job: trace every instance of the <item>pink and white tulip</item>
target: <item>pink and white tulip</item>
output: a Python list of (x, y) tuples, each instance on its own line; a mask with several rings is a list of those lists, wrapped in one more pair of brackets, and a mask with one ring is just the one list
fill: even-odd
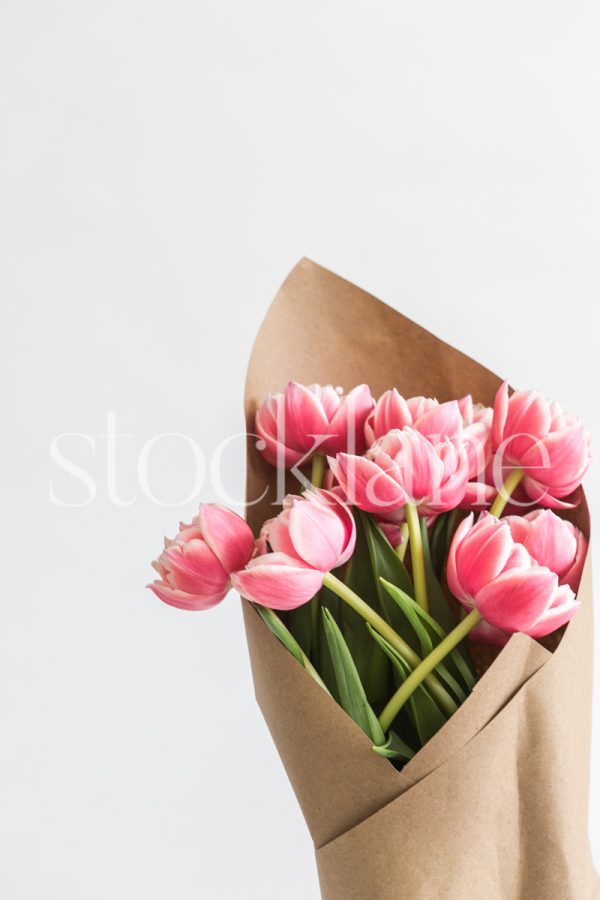
[(410, 503), (417, 507), (420, 515), (435, 515), (458, 506), (464, 500), (468, 476), (468, 458), (460, 441), (453, 441), (448, 438), (434, 444), (413, 428), (407, 426), (400, 430), (393, 430), (375, 442), (363, 458), (343, 453), (328, 462), (350, 503), (368, 512), (379, 514), (389, 519), (389, 513)]
[(344, 564), (352, 556), (356, 539), (356, 527), (351, 511), (334, 491), (309, 491), (303, 497), (291, 495), (286, 498), (282, 513), (265, 523), (259, 541), (260, 546), (267, 551), (251, 560), (245, 568), (232, 576), (232, 584), (242, 595), (255, 602), (273, 609), (285, 610), (295, 608), (307, 602), (320, 590), (326, 573)]
[(221, 506), (201, 503), (198, 515), (188, 524), (181, 523), (179, 532), (174, 540), (165, 539), (165, 549), (152, 565), (161, 577), (148, 586), (161, 600), (172, 606), (188, 610), (200, 610), (209, 608), (221, 602), (231, 587), (230, 574), (248, 564), (254, 550), (254, 538), (251, 530), (245, 521), (235, 513)]
[(496, 395), (492, 428), (493, 449), (496, 453), (494, 478), (499, 481), (499, 472), (507, 465), (520, 467), (524, 472), (523, 487), (528, 497), (537, 504), (553, 508), (572, 506), (561, 499), (570, 495), (581, 483), (590, 463), (590, 437), (579, 420), (574, 417), (565, 415), (557, 403), (550, 403), (540, 393), (533, 391), (518, 391), (508, 397), (508, 385), (504, 382)]
[(406, 426), (410, 426), (436, 443), (445, 437), (455, 437), (462, 431), (463, 418), (459, 402), (454, 400), (440, 404), (436, 399), (418, 396), (407, 400), (393, 387), (384, 393), (376, 403), (365, 424), (365, 437), (369, 446), (393, 430), (401, 430)]
[(485, 514), (475, 525), (471, 513), (459, 526), (452, 542), (448, 558), (447, 575), (449, 589), (467, 610), (477, 608), (487, 625), (506, 633), (524, 632), (533, 637), (541, 637), (557, 629), (571, 618), (580, 605), (568, 584), (560, 585), (557, 574), (544, 566), (538, 565), (521, 543), (515, 542), (508, 521)]
[(440, 403), (433, 398), (415, 397), (405, 400), (394, 387), (380, 397), (365, 423), (365, 435), (368, 447), (392, 430), (403, 429), (408, 424), (435, 444), (447, 438), (454, 440), (461, 439), (469, 459), (469, 480), (475, 478), (484, 471), (491, 452), (491, 426), (492, 410), (474, 403), (470, 395), (457, 400)]
[(315, 384), (306, 386), (291, 381), (283, 393), (272, 395), (265, 400), (256, 413), (255, 429), (262, 443), (261, 452), (271, 465), (290, 468), (309, 459), (314, 452), (336, 455), (340, 450), (361, 453), (365, 450), (364, 424), (375, 403), (366, 384), (358, 385), (346, 395), (330, 385), (322, 386)]
[(567, 584), (576, 592), (578, 588), (587, 550), (587, 540), (580, 530), (570, 522), (560, 518), (550, 510), (535, 510), (524, 516), (507, 516), (504, 520), (509, 524), (513, 540), (523, 545), (530, 555), (539, 565), (547, 567), (558, 576), (560, 585)]

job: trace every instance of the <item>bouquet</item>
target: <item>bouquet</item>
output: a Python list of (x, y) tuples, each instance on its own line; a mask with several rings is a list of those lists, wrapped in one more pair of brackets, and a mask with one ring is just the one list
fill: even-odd
[(415, 898), (590, 900), (600, 891), (587, 840), (591, 617), (590, 569), (586, 561), (590, 525), (581, 483), (590, 461), (590, 440), (583, 424), (533, 390), (512, 392), (491, 373), (375, 299), (305, 259), (285, 281), (258, 335), (250, 362), (246, 390), (248, 456), (246, 521), (222, 506), (202, 503), (196, 517), (169, 541), (155, 565), (159, 577), (150, 587), (163, 602), (187, 610), (207, 609), (221, 602), (232, 587), (241, 593), (257, 697), (301, 805), (316, 848), (322, 896), (328, 900)]

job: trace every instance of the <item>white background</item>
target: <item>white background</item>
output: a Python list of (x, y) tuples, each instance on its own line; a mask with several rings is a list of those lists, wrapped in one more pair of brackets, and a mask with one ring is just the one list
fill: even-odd
[[(244, 373), (252, 338), (280, 281), (301, 255), (308, 255), (376, 294), (521, 387), (537, 387), (583, 418), (600, 441), (598, 341), (600, 10), (595, 2), (340, 2), (177, 2), (4, 0), (0, 5), (0, 128), (3, 436), (2, 521), (5, 533), (0, 638), (0, 894), (8, 900), (316, 899), (318, 890), (309, 836), (254, 699), (237, 598), (204, 615), (184, 614), (162, 605), (143, 589), (162, 538), (193, 513), (194, 503), (168, 508), (146, 500), (136, 477), (137, 459), (146, 440), (161, 432), (182, 432), (196, 438), (207, 457), (223, 438), (243, 428), (241, 405)], [(194, 471), (189, 449), (175, 439), (161, 442), (150, 459), (151, 486), (164, 501), (189, 493)], [(51, 462), (48, 443), (60, 432), (86, 433), (96, 442), (66, 437), (60, 447), (95, 477), (94, 502), (75, 508), (50, 503), (49, 482), (62, 502), (86, 502), (86, 488)], [(106, 426), (108, 410), (115, 410), (119, 431), (117, 484), (123, 507), (108, 498)], [(224, 480), (231, 495), (242, 496), (242, 443), (225, 456)], [(592, 788), (592, 836), (596, 860), (600, 857), (600, 769), (596, 766)], [(600, 467), (585, 482), (598, 516)], [(564, 765), (577, 765), (578, 747), (566, 747)], [(204, 499), (216, 497), (207, 481)]]

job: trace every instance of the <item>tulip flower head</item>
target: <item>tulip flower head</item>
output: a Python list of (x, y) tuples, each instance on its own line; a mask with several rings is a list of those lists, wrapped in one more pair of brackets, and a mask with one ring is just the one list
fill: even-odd
[(187, 610), (198, 610), (210, 608), (223, 600), (231, 587), (230, 574), (248, 563), (254, 551), (254, 538), (251, 530), (245, 521), (235, 513), (221, 506), (201, 503), (198, 515), (188, 524), (181, 523), (179, 532), (174, 540), (165, 539), (165, 549), (153, 565), (161, 578), (148, 586), (161, 600), (170, 605)]
[(546, 507), (559, 508), (573, 505), (562, 501), (580, 485), (590, 463), (590, 437), (579, 420), (574, 417), (565, 415), (557, 403), (551, 403), (536, 391), (518, 391), (508, 397), (508, 386), (505, 382), (498, 391), (495, 402), (492, 429), (493, 448), (496, 453), (494, 460), (494, 479), (502, 481), (498, 474), (504, 466), (518, 467), (524, 471), (523, 487), (528, 497), (536, 503)]
[(570, 522), (560, 518), (549, 509), (533, 511), (524, 516), (508, 516), (504, 519), (509, 525), (513, 540), (523, 545), (530, 555), (539, 565), (547, 567), (558, 576), (560, 585), (567, 584), (576, 592), (578, 588), (587, 550), (587, 540), (580, 530)]
[(412, 427), (406, 426), (401, 430), (393, 430), (375, 442), (364, 457), (360, 457), (342, 453), (329, 460), (330, 467), (350, 502), (365, 511), (381, 515), (400, 508), (409, 503), (417, 507), (420, 515), (436, 514), (457, 507), (464, 498), (468, 476), (468, 459), (462, 443), (448, 438), (434, 444)]
[(260, 441), (259, 448), (269, 463), (275, 466), (290, 468), (308, 460), (313, 453), (334, 454), (343, 451), (362, 453), (365, 449), (364, 424), (374, 404), (369, 388), (364, 384), (357, 386), (346, 395), (330, 385), (322, 386), (315, 384), (306, 386), (291, 381), (283, 393), (271, 395), (265, 400), (256, 413), (255, 428)]
[(365, 423), (365, 438), (369, 447), (377, 440), (394, 430), (410, 426), (435, 444), (447, 438), (454, 440), (461, 439), (469, 459), (469, 479), (475, 478), (484, 471), (491, 452), (491, 425), (492, 411), (479, 404), (473, 404), (470, 394), (458, 400), (440, 403), (434, 398), (416, 397), (405, 400), (394, 387), (380, 397)]
[(356, 539), (355, 521), (349, 508), (333, 491), (308, 491), (304, 496), (291, 495), (286, 498), (282, 512), (263, 526), (259, 545), (267, 551), (251, 560), (245, 568), (232, 576), (232, 584), (242, 595), (259, 604), (278, 610), (293, 609), (307, 602), (320, 590), (326, 573), (344, 564), (352, 555)]
[(477, 609), (487, 624), (506, 633), (524, 632), (533, 637), (541, 637), (555, 630), (569, 620), (580, 606), (568, 584), (560, 585), (558, 575), (545, 566), (538, 565), (524, 546), (514, 539), (510, 523), (505, 519), (500, 520), (486, 514), (474, 525), (471, 513), (460, 525), (452, 542), (448, 558), (447, 575), (449, 589), (467, 610)]

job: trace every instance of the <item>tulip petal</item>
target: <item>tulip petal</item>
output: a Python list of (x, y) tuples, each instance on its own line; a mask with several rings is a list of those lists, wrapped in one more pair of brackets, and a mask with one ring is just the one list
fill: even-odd
[(489, 506), (495, 498), (497, 492), (493, 486), (481, 482), (471, 481), (466, 484), (464, 493), (462, 499), (457, 506), (462, 509), (477, 509)]
[(320, 445), (328, 432), (328, 421), (323, 408), (318, 398), (309, 388), (296, 382), (290, 382), (285, 390), (284, 399), (285, 425), (285, 446), (301, 449), (307, 452)]
[(297, 554), (293, 545), (289, 532), (289, 516), (290, 510), (285, 510), (271, 521), (265, 534), (273, 552), (278, 553), (283, 553), (288, 556), (297, 558)]
[(528, 632), (550, 607), (558, 587), (558, 580), (555, 574), (542, 567), (533, 567), (524, 571), (515, 567), (505, 572), (481, 589), (475, 598), (476, 605), (485, 620), (490, 624), (508, 632)]
[(549, 404), (540, 392), (532, 391), (518, 391), (511, 396), (508, 402), (508, 408), (504, 431), (504, 437), (507, 442), (506, 450), (509, 458), (517, 460), (521, 459), (535, 441), (547, 434), (551, 425), (551, 413)]
[(506, 565), (514, 546), (508, 526), (490, 516), (485, 516), (468, 534), (456, 552), (456, 565), (462, 587), (471, 597), (475, 597), (482, 588), (500, 575)]
[(361, 454), (366, 449), (364, 431), (366, 419), (374, 407), (374, 402), (369, 387), (364, 383), (354, 388), (344, 397), (331, 422), (328, 429), (328, 439), (321, 444), (322, 453), (333, 455), (342, 452)]
[(299, 463), (305, 455), (306, 451), (302, 449), (294, 449), (285, 445), (285, 412), (282, 394), (267, 398), (258, 410), (255, 417), (255, 426), (256, 434), (263, 446), (257, 443), (257, 447), (266, 460), (273, 466), (289, 468)]
[(474, 516), (471, 512), (458, 526), (454, 535), (449, 551), (447, 563), (447, 581), (450, 592), (464, 605), (468, 595), (459, 578), (456, 565), (456, 555), (464, 540), (473, 525)]
[(321, 489), (310, 493), (307, 498), (310, 502), (323, 504), (338, 516), (344, 529), (344, 541), (343, 548), (335, 564), (336, 568), (348, 561), (354, 552), (356, 541), (356, 523), (353, 515), (348, 505), (343, 498), (341, 487), (333, 490)]
[(569, 568), (573, 562), (577, 549), (577, 540), (572, 526), (562, 520), (549, 510), (544, 510), (528, 522), (528, 532), (523, 543), (530, 555), (536, 560), (539, 565), (547, 567), (561, 577)]
[(207, 609), (213, 607), (223, 600), (229, 590), (229, 583), (223, 591), (212, 594), (200, 595), (192, 594), (170, 588), (168, 585), (160, 582), (154, 582), (151, 584), (147, 585), (161, 601), (172, 606), (183, 610), (196, 611)]
[(491, 447), (490, 431), (486, 423), (481, 422), (475, 422), (463, 429), (462, 434), (462, 439), (469, 461), (469, 479), (473, 479), (484, 472), (490, 457)]
[(368, 418), (365, 424), (365, 436), (369, 447), (377, 439), (383, 436), (393, 429), (401, 429), (406, 425), (412, 425), (412, 417), (406, 401), (396, 388), (392, 388), (384, 393), (377, 402), (375, 408)]
[(322, 505), (301, 500), (291, 510), (289, 516), (289, 534), (296, 554), (310, 566), (323, 572), (328, 572), (336, 566), (338, 558), (344, 548), (345, 540), (345, 531), (342, 522), (336, 513)]
[(252, 560), (245, 569), (231, 576), (232, 585), (241, 595), (254, 602), (272, 609), (281, 610), (293, 609), (307, 602), (320, 590), (323, 580), (323, 573), (309, 567), (300, 565), (296, 560), (279, 553), (271, 553)]
[(500, 387), (497, 392), (494, 403), (492, 425), (492, 442), (494, 451), (502, 444), (505, 424), (508, 410), (508, 382), (505, 381)]
[(467, 426), (473, 423), (474, 419), (474, 406), (472, 396), (469, 394), (461, 398), (457, 401), (464, 425)]
[(429, 398), (422, 396), (415, 396), (407, 400), (407, 406), (411, 415), (413, 422), (430, 410), (438, 406), (438, 401), (434, 398)]
[(202, 503), (199, 510), (198, 521), (203, 537), (225, 570), (229, 573), (244, 567), (251, 557), (254, 549), (254, 536), (249, 526), (239, 515), (224, 507), (214, 504)]
[(557, 590), (555, 599), (550, 609), (548, 609), (528, 632), (533, 637), (537, 638), (545, 636), (556, 630), (569, 621), (582, 604), (576, 600), (572, 591), (566, 584)]
[(330, 423), (339, 408), (342, 402), (342, 397), (338, 391), (331, 385), (326, 385), (315, 391), (319, 398), (327, 419)]
[(203, 540), (196, 539), (183, 544), (172, 545), (164, 551), (168, 562), (166, 580), (171, 587), (192, 594), (211, 594), (224, 590), (228, 582), (228, 574), (223, 568), (213, 552)]
[(539, 483), (549, 488), (552, 495), (560, 497), (568, 496), (581, 482), (590, 462), (588, 435), (582, 426), (576, 425), (557, 432), (552, 432), (534, 444), (521, 459), (522, 469)]
[(408, 501), (408, 496), (401, 486), (371, 459), (340, 453), (335, 459), (329, 456), (329, 465), (350, 503), (357, 506), (365, 511), (380, 513), (385, 510), (397, 508), (404, 505)]
[(442, 403), (426, 412), (415, 421), (413, 427), (423, 435), (437, 443), (447, 437), (454, 437), (462, 431), (463, 421), (458, 402), (455, 400)]
[[(532, 502), (545, 508), (566, 510), (575, 508), (578, 504), (578, 501), (574, 502), (559, 499), (551, 494), (547, 487), (541, 484), (530, 477), (525, 477), (521, 483), (524, 490), (525, 494)], [(563, 496), (567, 496), (566, 492)]]
[(442, 484), (446, 473), (443, 459), (435, 453), (429, 441), (417, 432), (409, 432), (410, 436), (410, 455), (407, 459), (408, 466), (404, 474), (406, 486), (414, 501), (419, 502), (433, 496), (434, 501), (438, 486)]
[(561, 584), (567, 584), (576, 593), (578, 589), (587, 553), (588, 542), (582, 533), (573, 526), (576, 537), (576, 550), (575, 557), (571, 566), (562, 576), (560, 579)]

